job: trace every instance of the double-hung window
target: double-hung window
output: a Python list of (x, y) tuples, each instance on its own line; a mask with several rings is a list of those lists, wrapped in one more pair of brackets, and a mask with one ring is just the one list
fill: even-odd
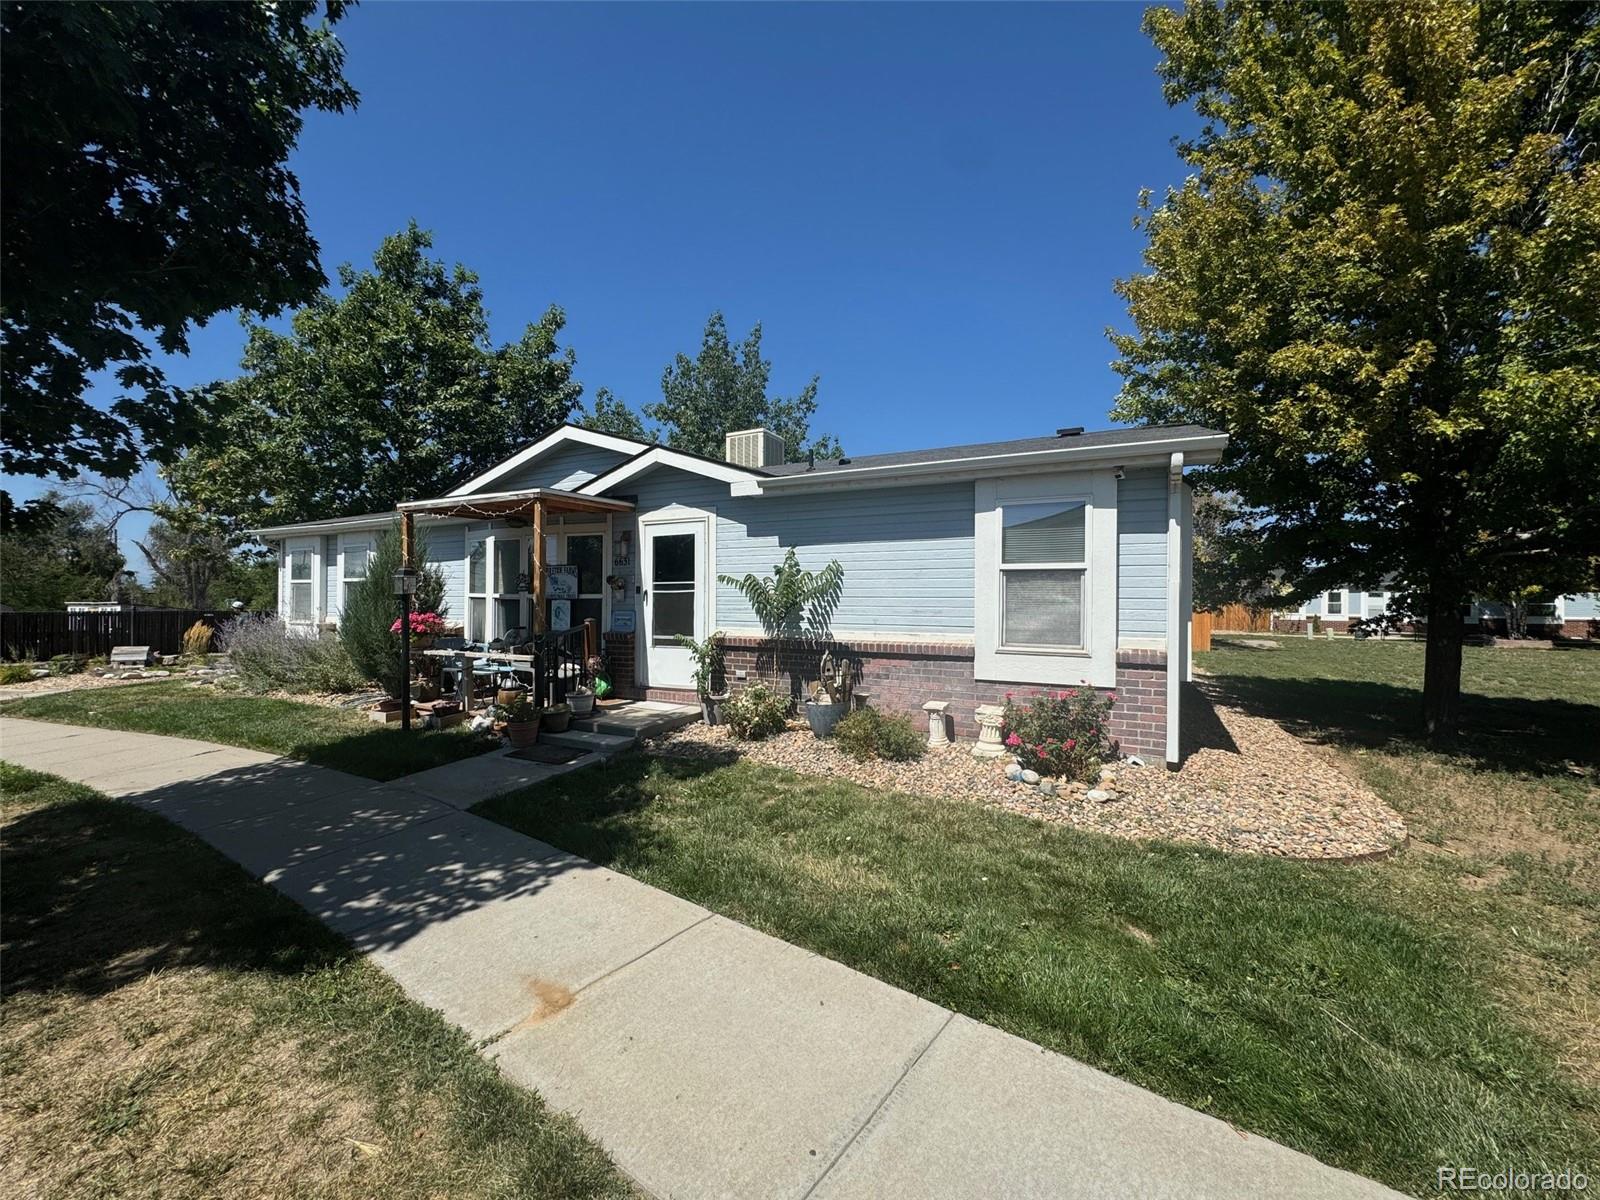
[[(513, 630), (529, 628), (527, 615), (530, 584), (530, 577), (526, 566), (527, 556), (526, 543), (517, 536), (497, 536), (494, 543), (494, 582), (495, 636), (503, 638)], [(527, 640), (524, 634), (518, 641)]]
[(1005, 649), (1079, 650), (1085, 646), (1084, 610), (1086, 570), (1086, 502), (1079, 500), (1007, 503), (1001, 509), (1000, 599), (1001, 647)]
[(289, 619), (295, 623), (312, 623), (315, 619), (314, 570), (315, 552), (307, 546), (288, 550), (289, 568)]
[(341, 540), (340, 553), (340, 612), (347, 606), (351, 587), (365, 580), (372, 551), (372, 543), (364, 537), (347, 537)]
[(1325, 598), (1325, 614), (1329, 616), (1341, 616), (1344, 612), (1344, 591), (1328, 591)]

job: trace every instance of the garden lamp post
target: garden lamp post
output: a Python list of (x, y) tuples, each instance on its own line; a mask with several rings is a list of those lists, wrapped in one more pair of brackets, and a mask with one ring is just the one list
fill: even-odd
[(412, 598), (416, 590), (418, 573), (414, 568), (403, 566), (392, 577), (394, 594), (399, 598), (400, 612), (401, 652), (400, 672), (401, 682), (401, 716), (402, 730), (408, 732), (411, 727), (410, 655), (410, 614)]

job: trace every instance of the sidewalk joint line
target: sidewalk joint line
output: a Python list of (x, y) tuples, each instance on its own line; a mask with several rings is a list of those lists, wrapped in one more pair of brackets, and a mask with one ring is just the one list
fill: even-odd
[(573, 995), (579, 995), (605, 980), (665, 946), (672, 941), (714, 918), (718, 914), (708, 911), (704, 916), (668, 936), (661, 941), (584, 984)]
[(956, 1016), (955, 1011), (950, 1011), (939, 1027), (885, 1092), (876, 1105), (799, 1200), (808, 1200), (844, 1157), (887, 1104), (891, 1098)]

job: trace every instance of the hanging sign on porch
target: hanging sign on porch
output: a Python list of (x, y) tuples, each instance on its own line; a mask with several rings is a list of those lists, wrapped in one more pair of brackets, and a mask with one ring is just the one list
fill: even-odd
[(550, 627), (552, 632), (563, 632), (571, 628), (571, 600), (558, 599), (550, 601)]
[(560, 564), (546, 567), (546, 593), (549, 598), (571, 599), (579, 596), (579, 579), (577, 566), (572, 564)]
[(635, 631), (635, 611), (630, 608), (613, 608), (611, 614), (611, 624), (612, 632), (623, 633), (631, 633)]

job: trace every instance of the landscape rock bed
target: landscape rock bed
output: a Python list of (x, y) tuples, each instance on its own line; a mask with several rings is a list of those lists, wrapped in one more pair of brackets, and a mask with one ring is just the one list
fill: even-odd
[(1406, 839), (1404, 822), (1373, 793), (1272, 721), (1199, 698), (1205, 708), (1188, 727), (1199, 729), (1181, 770), (1172, 773), (1162, 764), (1114, 764), (1113, 801), (1088, 800), (1086, 784), (1066, 782), (1053, 796), (1004, 776), (1011, 759), (974, 759), (968, 743), (930, 751), (918, 762), (857, 762), (801, 725), (763, 742), (737, 742), (724, 727), (691, 726), (653, 741), (652, 752), (673, 756), (720, 758), (730, 754), (807, 774), (844, 779), (875, 790), (891, 790), (941, 799), (973, 801), (1033, 818), (1120, 837), (1196, 843), (1224, 851), (1316, 860), (1354, 860), (1384, 854)]

